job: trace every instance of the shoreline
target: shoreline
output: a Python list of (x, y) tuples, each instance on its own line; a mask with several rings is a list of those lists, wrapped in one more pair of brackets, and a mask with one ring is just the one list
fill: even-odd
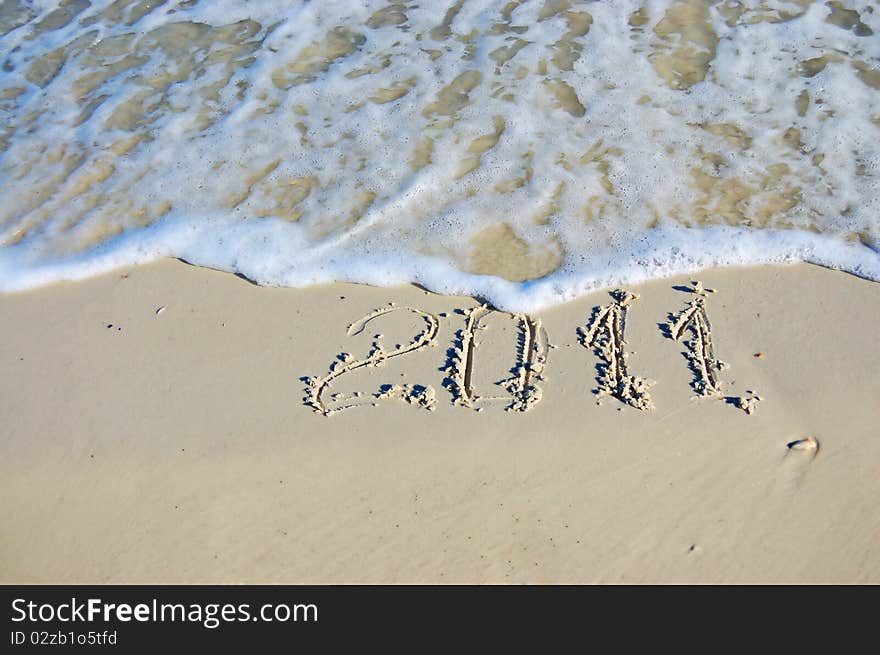
[[(700, 275), (701, 271), (810, 264), (836, 270), (870, 281), (880, 281), (880, 257), (869, 242), (851, 233), (847, 239), (797, 230), (755, 229), (723, 225), (703, 226), (699, 228), (669, 227), (652, 229), (650, 241), (638, 238), (618, 245), (614, 253), (593, 253), (593, 266), (570, 269), (563, 265), (541, 278), (530, 279), (529, 270), (534, 264), (528, 250), (503, 249), (503, 241), (481, 254), (486, 271), (500, 276), (471, 274), (433, 257), (413, 255), (401, 266), (398, 253), (379, 249), (371, 253), (353, 254), (343, 250), (328, 262), (326, 246), (303, 251), (301, 227), (265, 219), (249, 223), (247, 232), (234, 223), (200, 217), (198, 221), (170, 220), (113, 238), (93, 252), (36, 265), (19, 254), (0, 253), (0, 293), (27, 293), (47, 285), (79, 282), (169, 260), (239, 276), (257, 286), (300, 289), (338, 283), (389, 288), (411, 284), (429, 289), (431, 293), (479, 298), (503, 311), (545, 312), (603, 290)], [(275, 243), (280, 251), (299, 252), (297, 260), (267, 260), (262, 250), (245, 247), (241, 241)], [(218, 238), (227, 248), (206, 252), (198, 246)], [(524, 280), (515, 283), (504, 275)], [(620, 267), (618, 260), (631, 262)]]
[[(629, 374), (656, 381), (649, 389), (655, 410), (643, 411), (611, 397), (596, 406), (598, 356), (577, 339), (595, 310), (612, 302), (605, 290), (539, 313), (548, 341), (540, 398), (526, 412), (504, 411), (507, 400), (455, 405), (448, 366), (472, 299), (438, 295), (410, 286), (384, 288), (339, 283), (300, 289), (259, 287), (233, 275), (166, 260), (85, 280), (0, 295), (0, 361), (7, 373), (0, 389), (4, 534), (0, 556), (5, 582), (251, 582), (325, 583), (330, 582), (880, 582), (876, 465), (880, 452), (875, 385), (880, 369), (875, 333), (880, 320), (880, 284), (809, 264), (711, 270), (626, 287), (640, 296), (628, 309), (624, 336)], [(366, 358), (380, 332), (385, 353), (409, 343), (423, 328), (423, 318), (407, 310), (381, 316), (360, 334), (346, 335), (347, 326), (390, 302), (437, 316), (435, 345), (345, 373), (332, 389), (368, 404), (326, 417), (305, 406), (303, 377), (325, 377), (340, 353)], [(730, 367), (719, 372), (719, 397), (697, 399), (684, 343), (666, 337), (660, 327), (696, 296), (682, 289), (695, 278), (718, 291), (705, 297), (714, 351)], [(470, 380), (476, 396), (510, 395), (495, 384), (516, 369), (517, 322), (496, 311), (484, 319)], [(723, 399), (761, 396), (751, 414)], [(408, 392), (431, 386), (433, 410)], [(390, 398), (375, 398), (385, 384), (398, 386)], [(816, 438), (818, 450), (789, 445)]]

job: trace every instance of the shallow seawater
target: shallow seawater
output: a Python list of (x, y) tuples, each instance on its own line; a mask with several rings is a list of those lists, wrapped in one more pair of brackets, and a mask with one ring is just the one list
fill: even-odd
[(259, 283), (296, 286), (334, 280), (387, 284), (417, 282), (436, 291), (477, 294), (504, 308), (530, 310), (564, 301), (590, 289), (708, 266), (806, 260), (880, 280), (880, 8), (873, 2), (696, 1), (615, 2), (446, 0), (435, 2), (308, 2), (173, 0), (1, 0), (0, 22), (0, 289), (18, 289), (165, 256), (241, 273)]

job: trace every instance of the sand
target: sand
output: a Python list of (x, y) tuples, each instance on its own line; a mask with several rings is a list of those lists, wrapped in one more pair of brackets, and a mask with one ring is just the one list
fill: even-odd
[[(529, 380), (532, 401), (516, 403), (496, 381), (515, 377), (520, 323), (499, 312), (482, 315), (469, 367), (473, 403), (455, 403), (455, 370), (438, 370), (450, 362), (466, 316), (454, 312), (479, 306), (474, 299), (438, 296), (411, 286), (385, 289), (339, 284), (303, 289), (261, 288), (235, 276), (168, 260), (83, 281), (0, 296), (0, 526), (0, 583), (240, 583), (805, 582), (880, 582), (880, 475), (880, 348), (880, 284), (810, 265), (713, 270), (630, 287), (622, 335), (608, 322), (607, 339), (583, 346), (592, 318), (614, 302), (605, 290), (530, 318), (548, 335), (543, 374)], [(383, 366), (361, 366), (338, 375), (321, 399), (327, 409), (350, 403), (367, 404), (324, 416), (307, 405), (305, 377), (325, 378), (338, 354), (349, 353), (348, 364), (366, 358), (376, 340), (382, 345)], [(598, 406), (593, 391), (622, 370), (648, 385), (623, 388), (648, 393), (653, 407), (606, 395)], [(431, 325), (423, 316), (404, 309), (383, 314), (349, 337), (348, 325), (391, 302), (436, 317), (436, 333), (408, 354), (385, 358), (400, 343), (403, 350)], [(727, 364), (713, 369), (717, 394), (689, 368), (687, 343), (709, 331), (712, 345), (694, 360)], [(664, 327), (699, 297), (708, 321), (695, 320), (675, 342)], [(693, 278), (716, 293), (694, 294)]]

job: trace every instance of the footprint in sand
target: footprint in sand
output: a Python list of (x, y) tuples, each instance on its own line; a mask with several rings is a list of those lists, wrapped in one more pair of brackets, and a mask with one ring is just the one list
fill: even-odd
[(811, 464), (817, 455), (820, 449), (819, 441), (813, 437), (809, 436), (788, 442), (776, 477), (776, 487), (786, 491), (794, 491), (802, 482)]

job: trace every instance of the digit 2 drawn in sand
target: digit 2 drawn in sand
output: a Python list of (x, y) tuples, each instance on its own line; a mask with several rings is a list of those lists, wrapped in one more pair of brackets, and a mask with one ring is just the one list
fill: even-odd
[[(362, 367), (370, 366), (377, 367), (392, 358), (414, 352), (428, 346), (436, 346), (435, 338), (439, 327), (439, 319), (434, 315), (412, 307), (398, 307), (391, 306), (378, 309), (351, 324), (348, 328), (347, 336), (353, 336), (362, 332), (368, 323), (380, 317), (396, 311), (410, 311), (422, 318), (426, 327), (406, 346), (397, 345), (395, 349), (388, 352), (384, 351), (380, 341), (381, 335), (377, 335), (371, 350), (366, 359), (358, 360), (348, 353), (341, 353), (336, 361), (331, 364), (329, 373), (323, 377), (306, 377), (302, 379), (306, 384), (304, 403), (323, 415), (328, 416), (346, 409), (365, 405), (367, 403), (359, 402), (328, 408), (323, 399), (324, 392), (341, 376)], [(384, 385), (379, 393), (373, 395), (378, 399), (398, 396), (410, 403), (431, 410), (436, 406), (435, 391), (430, 385)], [(350, 397), (334, 393), (333, 400), (346, 400)]]
[(638, 299), (638, 295), (619, 289), (609, 293), (613, 300), (611, 304), (594, 308), (592, 318), (586, 330), (578, 328), (579, 342), (586, 348), (592, 348), (600, 360), (597, 381), (599, 386), (593, 391), (599, 399), (610, 394), (622, 402), (640, 410), (649, 410), (655, 408), (648, 391), (655, 382), (636, 376), (629, 375), (626, 360), (628, 356), (625, 350), (625, 334), (627, 308)]
[(479, 323), (492, 311), (485, 305), (462, 311), (466, 318), (465, 326), (458, 334), (459, 342), (453, 351), (449, 368), (455, 404), (471, 408), (480, 401), (511, 400), (505, 411), (526, 412), (542, 399), (542, 391), (537, 383), (543, 380), (543, 372), (546, 364), (549, 345), (546, 333), (539, 319), (535, 320), (524, 314), (515, 314), (511, 316), (520, 325), (517, 349), (517, 361), (512, 369), (513, 377), (497, 383), (510, 393), (509, 397), (497, 396), (478, 396), (473, 387), (472, 378), (474, 367), (475, 351), (479, 345), (476, 339), (476, 332), (486, 328)]
[(714, 293), (715, 289), (705, 289), (699, 281), (692, 281), (693, 287), (690, 291), (696, 295), (678, 315), (670, 315), (669, 321), (665, 326), (667, 336), (677, 341), (681, 339), (686, 330), (690, 329), (693, 338), (684, 342), (688, 349), (684, 354), (695, 374), (695, 378), (692, 385), (699, 396), (714, 396), (722, 393), (718, 374), (728, 368), (727, 364), (717, 359), (715, 355), (711, 328), (706, 310), (707, 294)]

